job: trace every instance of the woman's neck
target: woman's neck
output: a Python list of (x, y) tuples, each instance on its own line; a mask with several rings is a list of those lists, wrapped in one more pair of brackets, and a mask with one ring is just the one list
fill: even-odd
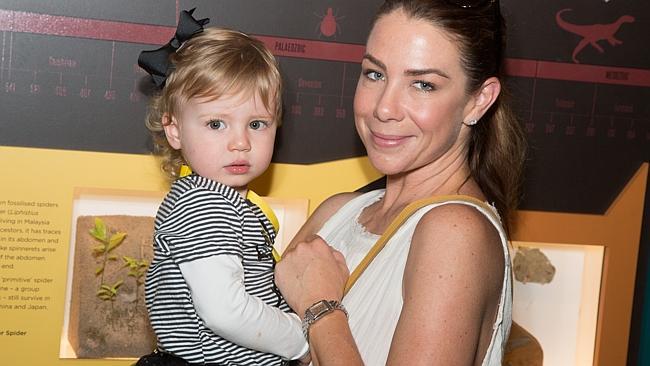
[(381, 200), (366, 208), (359, 217), (359, 221), (369, 232), (381, 234), (391, 221), (409, 204), (419, 199), (430, 197), (436, 195), (446, 195), (463, 194), (473, 196), (483, 201), (484, 197), (479, 187), (470, 176), (470, 169), (463, 153), (444, 160), (440, 159), (433, 163), (408, 172), (387, 176), (385, 193)]
[(416, 200), (436, 195), (467, 194), (481, 196), (480, 190), (476, 191), (474, 181), (470, 178), (471, 172), (465, 155), (461, 152), (408, 172), (387, 176), (386, 192), (382, 201), (382, 207), (396, 207), (405, 206)]

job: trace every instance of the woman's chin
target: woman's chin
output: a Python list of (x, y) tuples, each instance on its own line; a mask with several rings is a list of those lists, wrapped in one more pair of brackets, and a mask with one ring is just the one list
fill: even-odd
[(378, 171), (384, 175), (396, 175), (404, 172), (408, 170), (404, 165), (403, 162), (398, 160), (400, 159), (388, 158), (381, 156), (375, 156), (369, 155), (369, 159), (374, 168)]

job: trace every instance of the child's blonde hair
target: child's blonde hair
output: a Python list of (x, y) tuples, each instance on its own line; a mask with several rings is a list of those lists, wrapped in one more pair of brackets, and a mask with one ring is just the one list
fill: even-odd
[(181, 151), (173, 149), (169, 144), (164, 134), (163, 123), (172, 119), (163, 116), (176, 116), (182, 105), (193, 97), (207, 97), (217, 99), (224, 94), (244, 92), (253, 95), (258, 93), (264, 105), (273, 116), (277, 124), (281, 122), (282, 107), (281, 94), (282, 82), (276, 59), (262, 42), (238, 31), (214, 27), (210, 27), (185, 42), (179, 50), (170, 56), (172, 70), (166, 80), (166, 84), (160, 92), (151, 98), (145, 124), (152, 134), (156, 153), (162, 156), (162, 168), (171, 179), (177, 178), (180, 167), (184, 162)]

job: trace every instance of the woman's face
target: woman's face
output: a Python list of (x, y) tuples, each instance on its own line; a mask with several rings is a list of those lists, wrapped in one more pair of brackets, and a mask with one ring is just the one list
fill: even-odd
[(475, 98), (466, 94), (467, 78), (460, 64), (460, 55), (456, 46), (443, 30), (423, 20), (412, 19), (398, 10), (381, 17), (375, 24), (369, 37), (354, 101), (355, 124), (373, 165), (382, 173), (390, 175), (427, 167), (446, 166), (445, 161), (458, 157), (458, 153), (465, 154), (470, 129), (462, 123), (481, 116), (474, 116)]

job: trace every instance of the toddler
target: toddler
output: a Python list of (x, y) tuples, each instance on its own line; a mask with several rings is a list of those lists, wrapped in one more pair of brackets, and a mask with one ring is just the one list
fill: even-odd
[[(289, 308), (274, 284), (273, 241), (277, 232), (267, 216), (250, 198), (254, 196), (247, 185), (266, 170), (271, 161), (276, 130), (281, 118), (281, 79), (275, 59), (263, 43), (237, 31), (212, 27), (203, 29), (208, 20), (195, 20), (191, 11), (182, 11), (174, 39), (160, 49), (140, 53), (139, 64), (149, 73), (160, 90), (151, 100), (146, 125), (152, 133), (157, 151), (163, 158), (163, 169), (175, 179), (155, 218), (154, 256), (146, 277), (145, 294), (150, 321), (158, 339), (157, 351), (141, 358), (138, 365), (281, 365), (307, 355), (308, 347), (301, 330), (301, 321)], [(191, 171), (188, 175), (179, 173), (182, 166)]]

